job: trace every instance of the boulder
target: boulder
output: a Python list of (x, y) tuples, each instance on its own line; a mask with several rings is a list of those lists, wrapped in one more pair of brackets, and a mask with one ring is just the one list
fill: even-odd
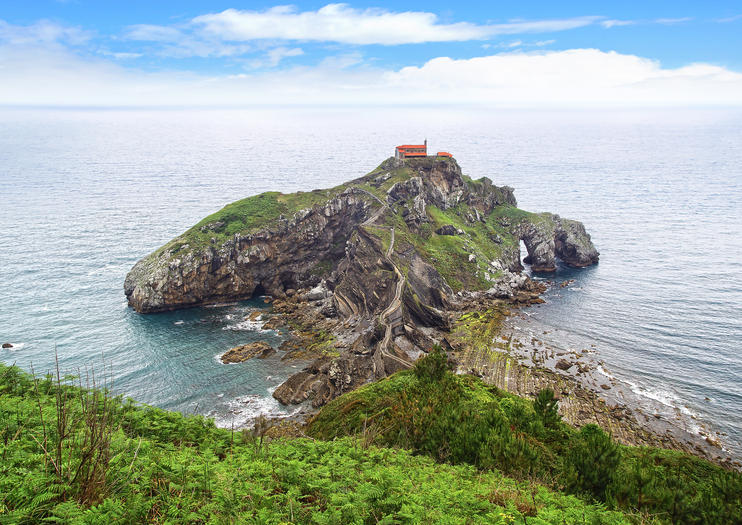
[(252, 321), (257, 321), (258, 319), (262, 314), (261, 310), (257, 310), (252, 312), (247, 316), (246, 315), (245, 320)]
[(556, 363), (555, 367), (560, 370), (568, 371), (574, 364), (565, 359), (561, 359)]
[(449, 224), (442, 226), (435, 231), (436, 234), (441, 235), (447, 235), (451, 236), (456, 235), (460, 235), (464, 233), (463, 230), (459, 229), (454, 226)]
[(249, 359), (256, 357), (260, 359), (263, 359), (275, 353), (275, 349), (265, 342), (260, 341), (238, 346), (231, 349), (221, 356), (221, 361), (226, 364), (243, 362)]
[(2, 346), (3, 349), (8, 349), (13, 348), (13, 345), (10, 343), (3, 343)]
[(265, 330), (276, 330), (282, 327), (286, 326), (286, 320), (279, 316), (273, 316), (267, 321), (263, 324), (262, 328)]

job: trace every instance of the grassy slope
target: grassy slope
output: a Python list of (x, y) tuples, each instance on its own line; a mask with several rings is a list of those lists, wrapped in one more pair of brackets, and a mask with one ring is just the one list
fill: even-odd
[(610, 524), (627, 523), (627, 517), (531, 483), (514, 481), (495, 471), (479, 471), (469, 465), (449, 466), (402, 450), (366, 446), (357, 439), (345, 438), (330, 442), (291, 438), (263, 443), (259, 433), (234, 433), (214, 427), (213, 421), (123, 402), (75, 387), (61, 386), (51, 379), (36, 381), (16, 368), (0, 365), (0, 523), (335, 523), (339, 524), (364, 523), (599, 523)]
[(342, 396), (325, 406), (310, 424), (309, 433), (317, 438), (326, 439), (357, 435), (376, 445), (400, 447), (452, 464), (471, 464), (482, 470), (498, 469), (519, 479), (530, 479), (607, 503), (611, 507), (636, 513), (637, 519), (690, 523), (742, 523), (742, 477), (695, 457), (680, 452), (618, 445), (592, 424), (579, 431), (566, 425), (534, 403), (487, 385), (472, 376), (455, 376), (447, 371), (438, 380), (418, 371), (430, 357), (416, 365), (417, 371), (405, 371)]

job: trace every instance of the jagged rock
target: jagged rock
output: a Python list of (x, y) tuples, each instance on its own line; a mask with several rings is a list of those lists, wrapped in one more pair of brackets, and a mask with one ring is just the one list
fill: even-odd
[(245, 318), (246, 320), (251, 321), (255, 321), (259, 319), (262, 314), (262, 312), (258, 310), (252, 312), (247, 316)]
[(273, 316), (264, 323), (262, 327), (265, 330), (276, 330), (285, 326), (287, 322), (282, 318), (278, 316)]
[(523, 220), (513, 227), (514, 231), (525, 244), (528, 254), (524, 261), (527, 264), (531, 264), (534, 271), (550, 272), (556, 270), (556, 258), (558, 257), (565, 263), (571, 266), (584, 267), (598, 262), (599, 254), (592, 243), (581, 222), (561, 218), (557, 215), (546, 213), (542, 213), (538, 221)]
[(451, 236), (456, 235), (463, 235), (464, 231), (452, 225), (448, 224), (441, 227), (434, 232), (439, 235), (447, 235)]
[(260, 341), (238, 346), (229, 350), (221, 356), (221, 361), (226, 364), (243, 362), (249, 359), (256, 357), (260, 359), (263, 359), (275, 353), (275, 349), (265, 342)]
[(272, 394), (274, 398), (284, 405), (301, 403), (306, 400), (314, 390), (314, 386), (319, 387), (320, 378), (311, 372), (307, 371), (302, 371), (293, 375), (276, 389)]
[(348, 190), (331, 199), (323, 206), (317, 206), (282, 224), (272, 225), (258, 232), (234, 235), (220, 246), (208, 245), (198, 250), (185, 248), (182, 244), (178, 249), (165, 247), (139, 261), (125, 278), (124, 289), (129, 303), (137, 312), (148, 313), (250, 298), (254, 295), (268, 294), (279, 297), (285, 295), (286, 290), (316, 286), (321, 279), (314, 272), (319, 260), (337, 260), (343, 257), (345, 243), (356, 228), (372, 212), (373, 204), (365, 194)]
[(556, 363), (555, 367), (561, 370), (568, 371), (574, 364), (565, 359), (561, 359)]
[(225, 225), (225, 221), (214, 221), (216, 222), (209, 223), (201, 227), (200, 230), (203, 232), (214, 231), (218, 231), (222, 229)]
[(325, 281), (323, 281), (315, 287), (309, 290), (305, 295), (305, 299), (310, 301), (321, 300), (325, 298), (328, 294), (327, 287)]

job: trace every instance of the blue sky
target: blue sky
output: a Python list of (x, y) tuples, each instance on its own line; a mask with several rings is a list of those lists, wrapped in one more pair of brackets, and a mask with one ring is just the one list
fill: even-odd
[(259, 2), (225, 2), (165, 1), (89, 2), (82, 0), (52, 0), (6, 3), (0, 9), (0, 73), (8, 81), (0, 85), (0, 104), (139, 105), (185, 104), (202, 105), (246, 105), (284, 101), (355, 104), (389, 102), (409, 92), (420, 93), (422, 102), (472, 102), (499, 105), (738, 105), (742, 103), (742, 3), (736, 2), (625, 2), (602, 5), (595, 2), (353, 2), (348, 4)]

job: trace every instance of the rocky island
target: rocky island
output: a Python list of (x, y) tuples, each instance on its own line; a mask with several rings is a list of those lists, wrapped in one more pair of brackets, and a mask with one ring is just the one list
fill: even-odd
[(318, 407), (345, 392), (409, 366), (436, 343), (451, 350), (448, 338), (452, 321), (468, 304), (505, 297), (529, 303), (539, 287), (522, 273), (520, 242), (524, 243), (529, 254), (525, 261), (538, 271), (554, 271), (557, 257), (568, 265), (582, 267), (597, 263), (599, 255), (581, 223), (548, 213), (533, 213), (518, 209), (512, 188), (495, 186), (487, 177), (475, 181), (464, 175), (455, 159), (446, 156), (402, 159), (390, 158), (365, 176), (330, 189), (288, 194), (269, 192), (231, 203), (138, 262), (126, 277), (124, 286), (129, 305), (142, 314), (240, 300), (263, 294), (274, 298), (274, 309), (286, 316), (291, 327), (305, 329), (316, 360), (277, 389), (274, 396), (284, 403), (298, 403), (309, 399)]

